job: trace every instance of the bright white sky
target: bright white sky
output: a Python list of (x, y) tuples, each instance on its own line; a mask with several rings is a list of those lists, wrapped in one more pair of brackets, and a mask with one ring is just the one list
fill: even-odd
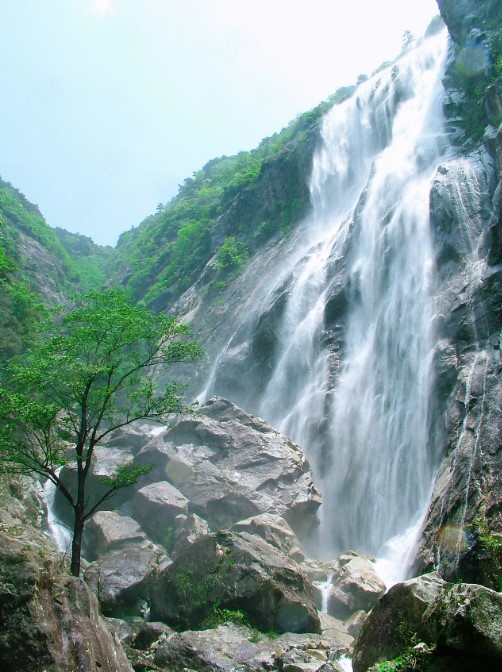
[(0, 0), (0, 174), (40, 207), (49, 224), (91, 236), (99, 244), (114, 244), (119, 234), (137, 223), (177, 193), (178, 184), (212, 158), (254, 148), (260, 140), (283, 128), (296, 115), (317, 105), (342, 85), (353, 83), (361, 73), (370, 74), (380, 63), (398, 55), (405, 29), (419, 37), (438, 10), (435, 0)]

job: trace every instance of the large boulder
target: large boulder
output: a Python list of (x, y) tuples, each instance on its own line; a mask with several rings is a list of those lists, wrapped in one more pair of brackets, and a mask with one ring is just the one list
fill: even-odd
[(85, 558), (90, 561), (94, 560), (99, 556), (106, 553), (120, 550), (127, 546), (134, 544), (141, 544), (145, 542), (146, 538), (139, 525), (135, 520), (128, 516), (123, 516), (113, 511), (99, 511), (88, 521), (85, 527), (84, 534)]
[(369, 611), (380, 596), (384, 594), (386, 588), (384, 582), (378, 576), (370, 559), (364, 556), (360, 556), (352, 552), (341, 556), (338, 560), (338, 570), (332, 578), (332, 586), (328, 593), (327, 606), (328, 613), (343, 620), (359, 610)]
[(260, 630), (282, 632), (320, 632), (320, 624), (313, 598), (311, 586), (297, 563), (258, 537), (245, 533), (239, 534), (229, 532), (208, 535), (199, 539), (171, 565), (158, 574), (151, 596), (151, 615), (153, 619), (163, 621), (177, 628), (196, 627), (216, 608), (244, 611), (250, 623)]
[(321, 637), (316, 635), (286, 634), (273, 639), (253, 633), (248, 628), (231, 624), (225, 624), (211, 630), (201, 631), (188, 631), (170, 636), (159, 645), (154, 655), (155, 664), (165, 670), (198, 670), (206, 672), (233, 672), (237, 670), (246, 670), (246, 672), (280, 671), (287, 672), (342, 672), (335, 659), (339, 649)]
[(195, 514), (189, 514), (187, 517), (183, 516), (177, 521), (179, 525), (176, 529), (172, 539), (172, 543), (167, 547), (173, 559), (177, 558), (181, 555), (196, 542), (200, 538), (209, 534), (209, 527), (206, 521)]
[(289, 555), (296, 552), (300, 544), (295, 534), (290, 526), (285, 519), (276, 514), (270, 513), (264, 513), (238, 522), (233, 525), (231, 530), (237, 532), (246, 532), (250, 534), (259, 536), (267, 542), (281, 551)]
[(404, 654), (418, 658), (421, 651), (427, 652), (427, 670), (447, 670), (498, 669), (502, 664), (502, 594), (476, 584), (448, 584), (435, 574), (430, 574), (396, 585), (387, 592), (374, 607), (364, 622), (354, 650), (353, 666), (355, 672), (364, 672), (372, 665), (383, 660), (390, 660)]
[(153, 465), (152, 472), (142, 479), (142, 483), (167, 480), (189, 500), (189, 511), (198, 515), (207, 521), (213, 531), (230, 526), (240, 520), (267, 512), (283, 516), (297, 534), (306, 534), (314, 529), (318, 523), (316, 513), (320, 503), (320, 497), (314, 486), (309, 465), (299, 447), (261, 420), (247, 414), (230, 402), (221, 398), (213, 398), (202, 407), (197, 415), (183, 417), (169, 432), (150, 441), (137, 456), (136, 463)]
[(132, 505), (132, 515), (141, 525), (153, 541), (166, 545), (170, 542), (175, 530), (179, 525), (178, 516), (185, 516), (188, 512), (188, 500), (181, 492), (167, 481), (161, 481), (142, 487), (135, 493)]
[(122, 449), (135, 454), (144, 447), (153, 436), (157, 436), (168, 429), (165, 425), (156, 423), (151, 421), (137, 421), (126, 426), (116, 429), (108, 436), (106, 444), (109, 447)]
[(117, 618), (145, 615), (150, 597), (150, 588), (153, 575), (170, 562), (161, 550), (148, 543), (142, 546), (132, 545), (117, 551), (105, 554), (87, 568), (85, 572), (85, 579), (97, 596), (102, 610), (105, 615)]
[(318, 609), (324, 611), (331, 616), (345, 621), (361, 611), (368, 612), (379, 598), (385, 591), (385, 585), (376, 572), (374, 564), (368, 556), (361, 556), (352, 551), (348, 551), (344, 554), (331, 562), (323, 562), (316, 560), (308, 559), (301, 563), (302, 568), (313, 583), (315, 592), (315, 598)]

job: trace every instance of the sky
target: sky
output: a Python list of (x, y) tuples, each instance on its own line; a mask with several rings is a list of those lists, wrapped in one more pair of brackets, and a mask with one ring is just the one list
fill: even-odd
[(92, 237), (97, 243), (114, 245), (120, 233), (136, 225), (177, 194), (179, 185), (212, 158), (255, 148), (262, 139), (279, 131), (299, 114), (315, 106), (341, 86), (354, 83), (360, 74), (371, 74), (382, 62), (398, 55), (406, 29), (419, 37), (438, 10), (436, 0), (177, 0), (0, 0), (0, 175), (38, 205), (49, 224)]

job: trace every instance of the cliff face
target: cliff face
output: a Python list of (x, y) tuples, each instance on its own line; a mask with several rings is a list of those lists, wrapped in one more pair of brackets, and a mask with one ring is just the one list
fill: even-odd
[[(479, 582), (499, 590), (500, 544), (493, 536), (491, 554), (486, 548), (488, 536), (502, 533), (501, 497), (502, 387), (500, 377), (501, 366), (502, 290), (501, 252), (502, 210), (501, 164), (502, 156), (502, 121), (500, 95), (502, 82), (490, 70), (502, 53), (497, 32), (502, 24), (502, 8), (499, 2), (453, 2), (439, 0), (439, 6), (453, 40), (445, 75), (446, 93), (445, 113), (451, 128), (463, 127), (457, 112), (472, 105), (472, 83), (476, 82), (478, 100), (474, 102), (485, 112), (481, 143), (467, 138), (454, 157), (439, 168), (431, 190), (431, 222), (435, 240), (439, 280), (437, 329), (440, 338), (436, 362), (439, 396), (437, 413), (442, 418), (446, 455), (439, 471), (424, 529), (416, 569), (438, 567), (444, 576)], [(460, 75), (467, 51), (481, 47), (489, 56), (482, 70), (466, 78)]]
[(500, 3), (496, 0), (437, 0), (437, 2), (441, 15), (447, 26), (450, 34), (452, 38), (457, 45), (462, 45), (465, 40), (474, 28), (481, 29), (485, 28), (489, 25), (493, 30), (500, 26)]

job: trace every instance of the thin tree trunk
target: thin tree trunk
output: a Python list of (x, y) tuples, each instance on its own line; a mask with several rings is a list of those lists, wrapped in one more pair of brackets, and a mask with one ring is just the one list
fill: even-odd
[(71, 574), (76, 577), (80, 576), (81, 554), (81, 548), (84, 525), (83, 515), (75, 511), (75, 522), (72, 543), (71, 566)]

